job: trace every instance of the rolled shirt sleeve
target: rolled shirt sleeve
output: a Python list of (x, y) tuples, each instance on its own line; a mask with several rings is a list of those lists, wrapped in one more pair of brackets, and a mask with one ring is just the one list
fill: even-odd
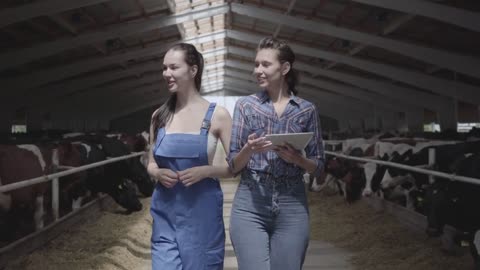
[(305, 150), (306, 156), (308, 158), (316, 161), (317, 165), (316, 169), (313, 173), (314, 176), (320, 176), (324, 166), (325, 158), (321, 129), (320, 122), (318, 118), (318, 112), (316, 106), (312, 104), (313, 108), (308, 122), (306, 126), (307, 128), (307, 132), (313, 132), (313, 136), (311, 141), (308, 144)]
[[(248, 139), (249, 131), (245, 124), (244, 109), (243, 105), (244, 103), (244, 98), (237, 100), (234, 110), (232, 126), (232, 130), (230, 146), (230, 151), (226, 159), (228, 163), (229, 167), (232, 172), (234, 171), (234, 166), (235, 166), (233, 161), (235, 157), (241, 150), (247, 141)], [(238, 175), (240, 172), (238, 172), (234, 175)]]

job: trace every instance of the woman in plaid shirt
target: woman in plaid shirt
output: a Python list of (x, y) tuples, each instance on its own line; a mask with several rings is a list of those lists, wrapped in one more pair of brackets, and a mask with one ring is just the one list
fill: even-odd
[[(232, 135), (228, 160), (232, 173), (241, 174), (241, 180), (234, 199), (231, 215), (230, 233), (240, 270), (301, 270), (304, 260), (309, 238), (309, 220), (308, 207), (303, 177), (304, 172), (319, 175), (323, 168), (324, 158), (317, 110), (313, 104), (297, 96), (298, 92), (295, 88), (297, 77), (293, 67), (295, 56), (288, 44), (273, 38), (265, 38), (258, 44), (254, 72), (259, 85), (264, 90), (238, 100), (234, 111)], [(294, 133), (313, 132), (314, 136), (305, 149), (305, 155), (287, 144), (282, 147), (275, 146), (263, 136), (267, 134)]]

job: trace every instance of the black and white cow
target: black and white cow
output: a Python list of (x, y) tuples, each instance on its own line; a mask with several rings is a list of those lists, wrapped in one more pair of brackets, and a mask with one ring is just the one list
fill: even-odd
[[(142, 164), (139, 157), (135, 157), (118, 162), (114, 163), (114, 165), (120, 173), (120, 172), (137, 185), (138, 188), (141, 193), (146, 196), (151, 196), (154, 188), (154, 184), (147, 172), (146, 168)], [(104, 137), (101, 142), (102, 149), (108, 157), (117, 157), (127, 155), (131, 153), (127, 145), (126, 145), (121, 141), (117, 139)]]
[[(126, 166), (125, 163), (119, 164), (115, 163), (112, 163), (87, 170), (86, 186), (93, 194), (100, 192), (107, 193), (121, 206), (130, 211), (138, 211), (142, 209), (142, 205), (136, 194), (135, 184), (127, 179), (127, 170), (121, 166)], [(84, 160), (85, 164), (90, 164), (106, 160), (107, 155), (98, 145), (83, 142), (76, 145)]]
[[(426, 201), (426, 212), (428, 223), (427, 233), (431, 236), (436, 236), (441, 235), (446, 224), (453, 226), (462, 235), (464, 235), (471, 248), (471, 252), (478, 270), (480, 268), (479, 247), (480, 213), (477, 208), (480, 204), (480, 185), (476, 185), (458, 181), (451, 181), (447, 179), (437, 179), (427, 190)], [(475, 154), (466, 154), (459, 156), (451, 167), (451, 173), (474, 178), (480, 178), (480, 152)], [(448, 252), (452, 247), (444, 247)]]

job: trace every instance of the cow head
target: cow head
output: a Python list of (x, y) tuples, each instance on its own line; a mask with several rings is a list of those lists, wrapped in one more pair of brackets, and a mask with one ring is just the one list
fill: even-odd
[(336, 157), (331, 157), (333, 158), (327, 158), (326, 162), (325, 171), (328, 174), (330, 174), (339, 179), (343, 177), (348, 172), (348, 168), (346, 168), (344, 160)]
[(363, 169), (356, 167), (352, 167), (349, 171), (341, 180), (345, 182), (346, 190), (346, 199), (348, 203), (351, 203), (361, 198), (362, 193), (362, 189), (365, 187), (366, 183), (365, 177)]
[[(139, 157), (135, 157), (122, 161), (118, 162), (114, 165), (116, 173), (120, 176), (131, 180), (137, 185), (140, 192), (146, 196), (150, 196), (153, 192), (153, 183), (150, 179), (145, 167), (140, 163)], [(116, 157), (130, 154), (128, 146), (119, 140), (111, 138), (105, 138), (102, 142), (103, 151), (105, 152), (107, 156)]]
[(439, 236), (442, 234), (446, 219), (446, 215), (445, 211), (448, 203), (447, 190), (443, 182), (444, 181), (437, 181), (428, 187), (426, 192), (425, 203), (425, 208), (427, 219), (427, 226), (426, 233), (430, 236)]
[(133, 157), (135, 158), (128, 159), (127, 164), (128, 162), (128, 178), (132, 180), (137, 186), (140, 192), (147, 197), (152, 195), (154, 187), (154, 183), (152, 182), (150, 177), (147, 172), (146, 168), (143, 166), (138, 157)]
[(115, 201), (117, 203), (121, 206), (130, 211), (140, 211), (143, 207), (141, 203), (136, 195), (136, 189), (134, 184), (129, 180), (124, 179), (118, 185), (114, 187), (110, 194)]
[(125, 134), (120, 135), (120, 139), (128, 148), (130, 152), (138, 152), (145, 151), (148, 144), (145, 138), (141, 135), (136, 135), (136, 136)]
[(385, 171), (387, 167), (385, 166), (378, 165), (374, 163), (369, 162), (364, 164), (364, 172), (366, 184), (365, 183), (365, 188), (363, 192), (363, 196), (370, 196), (375, 192), (377, 192), (380, 188), (380, 184), (383, 177), (385, 173)]

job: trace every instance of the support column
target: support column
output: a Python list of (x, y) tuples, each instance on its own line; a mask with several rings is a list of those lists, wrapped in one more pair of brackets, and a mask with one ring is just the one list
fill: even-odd
[(368, 118), (364, 118), (363, 121), (364, 125), (362, 125), (363, 131), (371, 130), (376, 128), (375, 125), (375, 121), (374, 117), (366, 117)]
[(37, 110), (36, 111), (29, 109), (27, 112), (27, 129), (29, 132), (32, 131), (37, 131), (42, 129), (43, 115), (44, 113)]
[(363, 133), (362, 126), (362, 119), (350, 119), (348, 120), (350, 129), (355, 133), (359, 134)]
[(383, 131), (387, 131), (394, 130), (397, 128), (398, 120), (395, 116), (396, 116), (397, 112), (396, 112), (389, 114), (385, 114), (381, 115), (378, 117), (381, 121), (381, 130)]
[(478, 109), (477, 113), (478, 111), (478, 118), (480, 122), (480, 105), (476, 108)]
[(344, 119), (340, 119), (342, 120), (338, 120), (339, 131), (343, 132), (348, 131), (349, 131), (349, 125), (348, 120)]
[(423, 132), (423, 110), (409, 110), (406, 114), (406, 122), (408, 129), (409, 132)]
[(9, 133), (11, 132), (11, 128), (13, 121), (14, 116), (14, 112), (12, 108), (4, 108), (0, 110), (0, 133)]
[(452, 129), (456, 131), (457, 130), (458, 116), (458, 103), (456, 99), (453, 99), (449, 98), (447, 103), (445, 101), (445, 105), (437, 111), (437, 115), (440, 126), (441, 131), (444, 131), (448, 129)]

